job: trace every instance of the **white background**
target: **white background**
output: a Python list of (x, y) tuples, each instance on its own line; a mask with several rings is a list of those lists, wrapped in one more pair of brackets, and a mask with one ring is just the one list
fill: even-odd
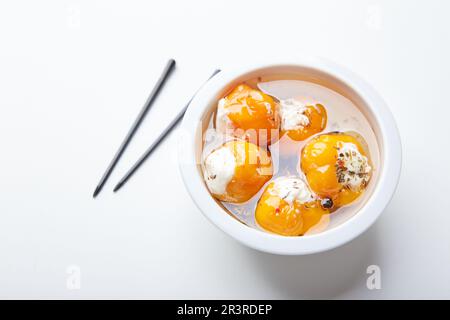
[[(0, 9), (0, 298), (450, 298), (449, 122), (450, 44), (449, 1), (181, 1), (1, 1)], [(194, 205), (184, 188), (176, 162), (176, 137), (173, 133), (119, 193), (113, 195), (112, 187), (216, 67), (227, 68), (252, 59), (291, 58), (302, 54), (323, 56), (348, 67), (370, 82), (386, 100), (398, 122), (403, 144), (403, 169), (399, 187), (392, 201), (376, 224), (361, 237), (334, 251), (304, 257), (283, 257), (260, 253), (242, 246), (211, 225)], [(152, 88), (167, 59), (172, 57), (177, 60), (177, 68), (100, 195), (95, 201), (91, 195), (98, 181)], [(382, 290), (368, 290), (366, 268), (373, 263), (381, 267)], [(77, 291), (67, 287), (70, 265), (81, 270), (81, 287)]]

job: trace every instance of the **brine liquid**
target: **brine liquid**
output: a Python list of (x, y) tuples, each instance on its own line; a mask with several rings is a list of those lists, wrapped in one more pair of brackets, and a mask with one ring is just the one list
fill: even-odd
[[(364, 146), (371, 161), (373, 170), (371, 179), (364, 193), (352, 204), (338, 209), (330, 215), (330, 222), (327, 228), (332, 228), (346, 221), (357, 212), (370, 195), (377, 179), (379, 164), (379, 152), (376, 137), (368, 121), (354, 103), (345, 97), (323, 86), (309, 82), (297, 80), (278, 80), (274, 81), (254, 83), (248, 82), (253, 87), (257, 86), (263, 92), (280, 100), (291, 98), (310, 103), (320, 103), (326, 108), (328, 119), (326, 128), (318, 135), (335, 131), (353, 133), (363, 138), (367, 142)], [(217, 201), (231, 214), (246, 225), (262, 230), (256, 223), (254, 216), (256, 205), (267, 184), (277, 177), (293, 175), (300, 176), (306, 180), (300, 169), (300, 153), (303, 147), (313, 136), (304, 141), (297, 142), (284, 135), (279, 141), (269, 146), (272, 158), (274, 173), (273, 178), (250, 200), (242, 204), (233, 204)], [(204, 143), (202, 154), (206, 155), (225, 141), (215, 140)], [(208, 130), (214, 129), (214, 112), (209, 120)]]

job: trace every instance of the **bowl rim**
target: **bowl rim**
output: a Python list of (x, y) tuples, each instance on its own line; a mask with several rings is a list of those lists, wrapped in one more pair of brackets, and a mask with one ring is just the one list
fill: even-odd
[[(401, 167), (401, 141), (395, 120), (387, 105), (378, 93), (367, 83), (363, 79), (341, 66), (324, 58), (312, 57), (304, 57), (291, 61), (274, 61), (250, 64), (245, 67), (239, 67), (221, 72), (200, 89), (190, 104), (184, 116), (180, 129), (178, 152), (179, 169), (186, 188), (194, 202), (206, 218), (225, 233), (242, 243), (254, 249), (269, 253), (285, 255), (301, 255), (322, 252), (338, 247), (352, 240), (368, 229), (376, 220), (390, 201), (396, 189), (400, 175)], [(380, 161), (382, 168), (372, 194), (356, 214), (343, 223), (331, 229), (316, 234), (303, 237), (287, 237), (269, 233), (249, 227), (230, 215), (215, 201), (206, 188), (196, 163), (196, 144), (198, 125), (212, 99), (216, 99), (223, 86), (248, 73), (274, 67), (300, 67), (314, 69), (337, 79), (353, 90), (361, 97), (374, 116), (375, 120), (378, 124), (383, 151), (380, 155)]]

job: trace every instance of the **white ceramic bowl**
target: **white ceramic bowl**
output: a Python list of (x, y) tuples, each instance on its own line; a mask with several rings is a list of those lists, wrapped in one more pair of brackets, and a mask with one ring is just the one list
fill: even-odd
[[(395, 121), (390, 111), (383, 100), (370, 86), (357, 76), (340, 66), (326, 60), (315, 58), (304, 58), (293, 62), (281, 62), (263, 63), (234, 70), (225, 70), (218, 74), (200, 90), (190, 105), (184, 117), (180, 132), (182, 139), (179, 144), (178, 159), (182, 176), (187, 189), (197, 206), (209, 220), (227, 234), (249, 247), (266, 252), (287, 255), (299, 255), (315, 253), (331, 249), (344, 244), (361, 234), (375, 222), (390, 200), (396, 188), (401, 168), (401, 143)], [(258, 230), (245, 225), (228, 214), (211, 196), (203, 180), (199, 165), (201, 152), (201, 133), (207, 124), (204, 120), (208, 118), (219, 99), (231, 88), (241, 82), (261, 75), (272, 76), (283, 75), (283, 80), (290, 77), (309, 81), (323, 85), (345, 96), (354, 102), (367, 118), (378, 140), (381, 167), (371, 195), (358, 212), (342, 224), (317, 234), (300, 237), (286, 237)]]

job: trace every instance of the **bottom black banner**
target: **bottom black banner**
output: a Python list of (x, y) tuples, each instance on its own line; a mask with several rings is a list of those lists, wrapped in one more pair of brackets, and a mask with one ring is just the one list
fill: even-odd
[(156, 318), (169, 319), (279, 319), (284, 316), (297, 317), (312, 316), (316, 317), (327, 316), (363, 317), (367, 316), (374, 317), (386, 317), (388, 307), (389, 313), (394, 309), (398, 308), (402, 315), (416, 315), (420, 311), (427, 311), (429, 316), (433, 312), (443, 312), (449, 307), (449, 301), (414, 301), (374, 300), (370, 301), (362, 300), (351, 301), (335, 300), (324, 301), (310, 300), (292, 300), (288, 301), (274, 300), (261, 301), (247, 300), (141, 300), (134, 301), (130, 300), (76, 300), (72, 301), (62, 300), (54, 301), (44, 300), (40, 301), (34, 300), (16, 301), (6, 300), (0, 302), (2, 312), (13, 311), (15, 316), (25, 313), (29, 313), (36, 317), (42, 309), (46, 316), (56, 315), (60, 318), (66, 316), (75, 317), (98, 316), (103, 317), (107, 316), (124, 317), (128, 318), (135, 317), (150, 319)]

